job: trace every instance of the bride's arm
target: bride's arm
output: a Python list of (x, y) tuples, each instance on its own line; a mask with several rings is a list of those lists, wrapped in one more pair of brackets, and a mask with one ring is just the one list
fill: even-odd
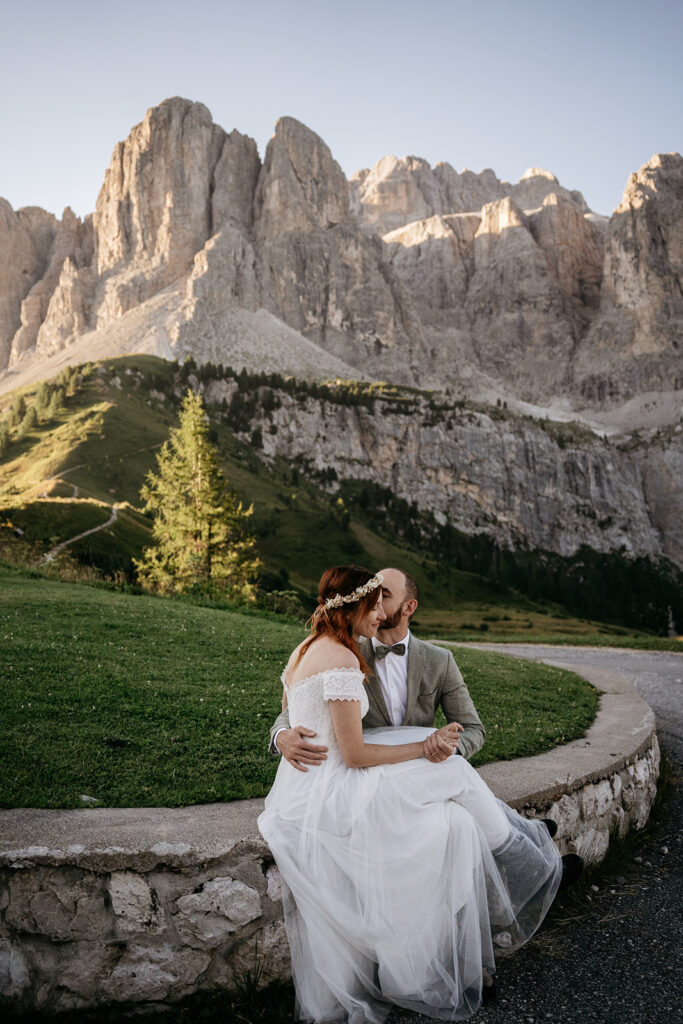
[(363, 738), (360, 700), (330, 699), (329, 704), (336, 738), (347, 766), (353, 768), (369, 767), (384, 764), (392, 764), (425, 757), (425, 742), (414, 742), (397, 745), (392, 745), (365, 743)]

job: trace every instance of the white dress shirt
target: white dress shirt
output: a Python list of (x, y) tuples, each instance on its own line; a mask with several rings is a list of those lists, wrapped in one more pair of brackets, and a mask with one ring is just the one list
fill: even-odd
[[(396, 726), (402, 725), (406, 713), (407, 695), (408, 650), (411, 636), (409, 629), (404, 638), (399, 642), (404, 644), (406, 649), (404, 655), (398, 655), (391, 651), (382, 659), (375, 659), (375, 673), (380, 685), (385, 702), (392, 724)], [(372, 637), (373, 651), (380, 645), (387, 646), (380, 638)]]

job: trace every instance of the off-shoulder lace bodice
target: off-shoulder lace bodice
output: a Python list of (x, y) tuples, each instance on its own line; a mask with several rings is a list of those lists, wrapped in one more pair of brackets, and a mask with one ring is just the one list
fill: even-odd
[(317, 673), (290, 686), (285, 681), (283, 672), (282, 680), (287, 692), (290, 726), (300, 725), (315, 731), (317, 735), (312, 741), (328, 747), (328, 753), (340, 750), (335, 735), (328, 701), (335, 699), (360, 701), (362, 717), (366, 714), (369, 706), (367, 694), (363, 683), (364, 677), (360, 669), (334, 668)]

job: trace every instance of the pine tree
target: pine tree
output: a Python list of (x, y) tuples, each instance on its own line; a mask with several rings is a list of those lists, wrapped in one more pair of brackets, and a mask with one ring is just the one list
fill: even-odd
[(9, 419), (9, 424), (11, 428), (16, 427), (20, 424), (24, 417), (26, 412), (26, 403), (23, 396), (19, 396), (14, 402), (10, 410)]
[(48, 419), (54, 419), (64, 410), (64, 388), (57, 386), (52, 393), (47, 412)]
[(150, 472), (140, 494), (147, 510), (154, 514), (153, 535), (157, 546), (144, 549), (142, 560), (135, 560), (138, 577), (144, 588), (164, 594), (177, 593), (200, 593), (226, 597), (237, 602), (253, 599), (254, 582), (261, 566), (255, 554), (255, 539), (246, 533), (246, 521), (253, 509), (245, 509), (230, 490), (218, 464), (217, 452), (209, 440), (202, 397), (189, 389), (182, 404), (179, 427), (173, 430), (157, 456), (158, 473)]
[(27, 410), (17, 430), (17, 438), (22, 439), (31, 431), (35, 429), (38, 423), (38, 416), (34, 405), (31, 405)]

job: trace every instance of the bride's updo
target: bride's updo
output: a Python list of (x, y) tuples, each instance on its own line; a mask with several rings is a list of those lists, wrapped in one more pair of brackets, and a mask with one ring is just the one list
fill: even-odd
[(373, 609), (381, 597), (381, 585), (376, 585), (352, 601), (330, 604), (336, 598), (349, 597), (375, 579), (375, 574), (364, 568), (355, 566), (337, 566), (326, 570), (320, 579), (318, 594), (318, 604), (309, 621), (310, 635), (301, 647), (297, 658), (297, 662), (311, 643), (319, 637), (328, 636), (342, 644), (354, 653), (359, 660), (361, 669), (366, 675), (369, 670), (354, 638), (353, 625), (357, 618), (363, 616)]

